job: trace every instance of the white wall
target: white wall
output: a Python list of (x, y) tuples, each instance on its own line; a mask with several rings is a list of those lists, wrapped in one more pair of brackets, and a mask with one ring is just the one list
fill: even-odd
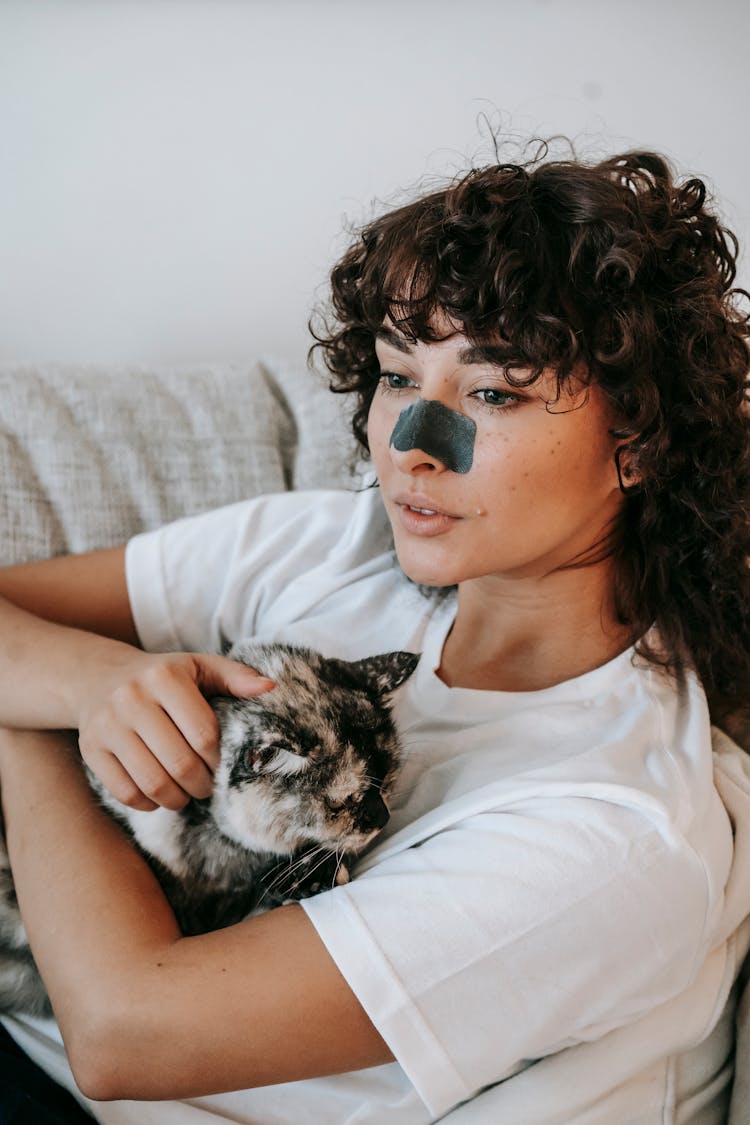
[[(387, 199), (420, 178), (493, 158), (479, 116), (485, 111), (520, 134), (565, 132), (592, 156), (636, 145), (656, 147), (676, 159), (683, 169), (709, 177), (723, 213), (745, 242), (750, 239), (747, 41), (750, 23), (749, 0), (340, 0), (55, 0), (0, 0), (0, 358), (131, 362), (253, 358), (265, 352), (302, 359), (309, 343), (305, 322), (314, 299), (324, 293), (327, 269), (343, 245), (342, 221), (366, 216), (374, 198)], [(746, 256), (741, 280), (750, 283)]]

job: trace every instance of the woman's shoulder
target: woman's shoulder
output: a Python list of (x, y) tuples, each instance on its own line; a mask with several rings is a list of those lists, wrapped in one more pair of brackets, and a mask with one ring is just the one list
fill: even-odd
[(354, 569), (371, 564), (372, 560), (380, 560), (382, 565), (390, 568), (393, 560), (393, 541), (389, 522), (378, 489), (354, 489), (295, 491), (260, 497), (239, 514), (237, 533), (237, 555), (253, 556), (259, 548), (271, 559), (285, 558), (291, 567), (297, 559), (308, 574), (316, 565), (324, 564), (334, 572), (341, 569)]
[(638, 809), (648, 818), (666, 821), (687, 837), (698, 830), (713, 790), (713, 768), (710, 717), (705, 693), (697, 676), (691, 670), (678, 677), (640, 655), (635, 647), (600, 671), (595, 692), (581, 694), (579, 716), (563, 739), (575, 752), (548, 764), (544, 772), (548, 780), (565, 780), (585, 788), (590, 795)]
[[(392, 584), (395, 571), (389, 525), (378, 493), (371, 491), (330, 490), (269, 494), (180, 520), (130, 540), (125, 556), (130, 602), (145, 647), (188, 648), (220, 648), (226, 638), (255, 636), (258, 630), (305, 618), (324, 597), (370, 575), (384, 575)], [(155, 632), (149, 622), (159, 623)]]
[(378, 489), (357, 487), (355, 483), (351, 489), (298, 489), (262, 494), (196, 514), (190, 514), (156, 529), (156, 534), (168, 532), (172, 529), (194, 529), (228, 527), (235, 530), (240, 529), (246, 524), (266, 521), (279, 522), (296, 521), (302, 519), (311, 526), (345, 528), (352, 520), (365, 524), (374, 521), (383, 527), (388, 524)]
[(280, 554), (303, 554), (311, 561), (338, 548), (370, 554), (388, 549), (391, 545), (390, 530), (384, 508), (376, 490), (302, 490), (265, 494), (205, 512), (189, 515), (136, 536), (128, 543), (127, 554), (135, 558), (156, 553), (167, 559), (198, 555), (203, 564), (219, 551), (224, 560), (265, 555), (278, 558)]

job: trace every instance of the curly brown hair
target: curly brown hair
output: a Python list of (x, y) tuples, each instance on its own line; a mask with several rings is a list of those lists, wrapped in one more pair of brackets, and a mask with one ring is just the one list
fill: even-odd
[(641, 640), (640, 652), (679, 675), (689, 663), (696, 668), (717, 712), (750, 701), (750, 417), (747, 411), (750, 325), (739, 299), (749, 294), (733, 288), (738, 242), (707, 205), (706, 185), (695, 177), (679, 183), (666, 159), (652, 152), (633, 151), (597, 162), (546, 159), (545, 152), (529, 163), (483, 166), (366, 224), (331, 273), (332, 302), (319, 331), (309, 326), (331, 375), (331, 389), (357, 395), (353, 424), (356, 437), (367, 450), (366, 419), (379, 377), (374, 336), (387, 315), (412, 340), (435, 340), (436, 314), (441, 313), (504, 370), (510, 384), (529, 385), (547, 368), (556, 371), (559, 392), (575, 370), (585, 369), (614, 406), (630, 469), (620, 524), (609, 548), (616, 561), (616, 605), (620, 620), (639, 638), (656, 622), (663, 648), (657, 653)]

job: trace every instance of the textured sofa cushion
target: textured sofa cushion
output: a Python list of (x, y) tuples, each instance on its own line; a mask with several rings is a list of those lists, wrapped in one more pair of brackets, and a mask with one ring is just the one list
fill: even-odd
[(320, 374), (301, 370), (298, 366), (273, 357), (263, 357), (259, 365), (267, 380), (267, 384), (282, 404), (292, 426), (292, 438), (290, 466), (290, 487), (307, 489), (341, 486), (360, 474), (363, 467), (358, 457), (358, 450), (352, 434), (350, 422), (354, 404), (350, 396), (333, 394), (329, 389), (327, 378)]
[[(123, 542), (134, 533), (178, 517), (263, 493), (298, 487), (338, 486), (348, 481), (352, 446), (339, 403), (318, 378), (303, 370), (280, 364), (280, 382), (276, 381), (274, 360), (252, 366), (216, 365), (181, 369), (2, 364), (0, 373), (0, 565)], [(327, 459), (312, 450), (326, 448)]]

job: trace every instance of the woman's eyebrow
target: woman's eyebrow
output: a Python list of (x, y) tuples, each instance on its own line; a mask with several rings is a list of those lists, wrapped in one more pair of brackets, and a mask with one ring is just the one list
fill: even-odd
[(381, 339), (398, 350), (407, 354), (411, 354), (414, 350), (412, 345), (410, 345), (406, 338), (387, 326), (380, 326), (375, 333), (376, 339)]
[[(504, 349), (499, 346), (487, 345), (483, 346), (473, 345), (462, 349), (457, 354), (458, 361), (465, 365), (478, 364), (489, 364), (503, 367), (505, 359)], [(381, 339), (403, 353), (412, 355), (414, 348), (405, 337), (387, 326), (380, 326), (375, 333), (376, 339)]]
[(490, 365), (504, 368), (508, 358), (508, 349), (497, 345), (473, 345), (458, 351), (458, 360), (465, 365), (477, 364)]

